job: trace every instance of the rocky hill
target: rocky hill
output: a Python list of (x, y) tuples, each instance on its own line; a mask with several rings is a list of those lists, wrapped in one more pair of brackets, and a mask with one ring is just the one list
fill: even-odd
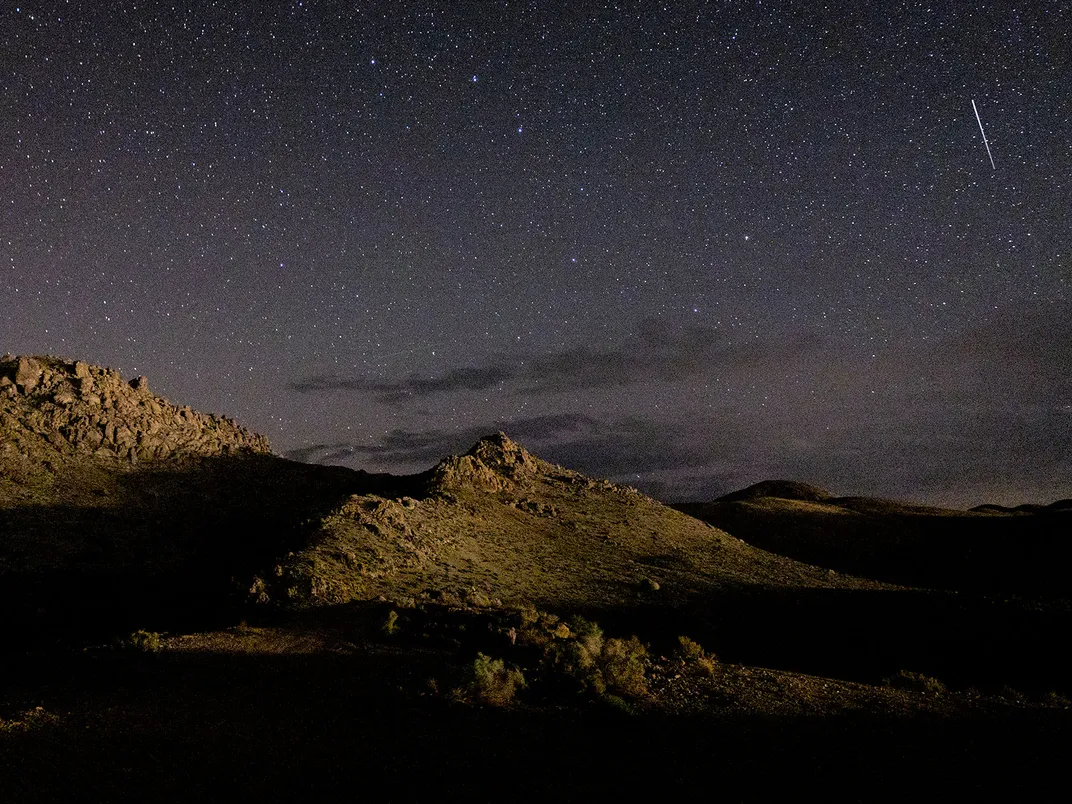
[(12, 623), (22, 618), (27, 630), (105, 628), (110, 619), (167, 608), (178, 613), (217, 605), (229, 578), (300, 544), (301, 521), (331, 506), (352, 489), (368, 488), (369, 477), (348, 470), (300, 465), (272, 455), (268, 441), (225, 417), (201, 413), (153, 394), (144, 376), (127, 381), (115, 370), (54, 357), (3, 357), (0, 361), (0, 600)]
[(771, 497), (782, 499), (812, 502), (820, 502), (830, 499), (833, 495), (829, 492), (819, 487), (795, 481), (783, 480), (769, 480), (760, 482), (718, 498), (718, 502), (730, 502), (744, 500), (752, 500)]
[(423, 476), (414, 496), (354, 495), (320, 522), (307, 549), (295, 553), (254, 582), (256, 597), (302, 605), (320, 605), (382, 596), (418, 595), (435, 589), (451, 595), (588, 606), (674, 605), (711, 596), (726, 589), (765, 588), (877, 588), (881, 585), (805, 565), (759, 549), (665, 506), (631, 488), (591, 478), (537, 458), (502, 433), (482, 439), (465, 455), (448, 457)]
[(3, 356), (0, 360), (0, 442), (6, 455), (17, 453), (35, 460), (61, 455), (132, 464), (175, 457), (249, 453), (270, 454), (269, 442), (227, 418), (199, 413), (186, 406), (176, 406), (151, 392), (145, 376), (127, 382), (114, 370), (54, 357)]

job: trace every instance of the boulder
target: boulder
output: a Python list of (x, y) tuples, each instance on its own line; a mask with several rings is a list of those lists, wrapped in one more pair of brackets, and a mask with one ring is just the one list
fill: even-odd
[(25, 393), (31, 392), (39, 383), (43, 370), (41, 364), (33, 358), (19, 357), (17, 364), (15, 378), (16, 385)]

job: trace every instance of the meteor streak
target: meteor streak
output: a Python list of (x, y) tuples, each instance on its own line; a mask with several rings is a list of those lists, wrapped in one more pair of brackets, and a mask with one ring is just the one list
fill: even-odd
[(993, 159), (992, 155), (983, 127), (979, 113), (973, 98), (971, 101), (983, 139), (986, 149), (992, 165), (992, 168), (996, 170), (996, 166)]

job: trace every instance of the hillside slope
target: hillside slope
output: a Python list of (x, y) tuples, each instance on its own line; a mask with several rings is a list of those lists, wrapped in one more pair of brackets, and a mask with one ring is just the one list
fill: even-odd
[(1029, 511), (986, 507), (970, 511), (957, 511), (870, 498), (852, 497), (799, 498), (747, 493), (747, 489), (708, 503), (677, 504), (674, 508), (731, 533), (749, 543), (806, 562), (893, 583), (942, 589), (996, 593), (1001, 592), (1064, 598), (1072, 593), (1065, 568), (1072, 559), (1072, 512), (1062, 505), (1038, 506)]
[(338, 468), (307, 466), (273, 456), (267, 440), (224, 417), (200, 413), (152, 394), (144, 377), (127, 383), (116, 371), (56, 357), (5, 357), (0, 360), (0, 603), (6, 611), (8, 628), (45, 638), (69, 632), (79, 633), (163, 617), (166, 622), (211, 612), (234, 590), (232, 578), (248, 575), (254, 568), (299, 545), (303, 524), (355, 491), (380, 488), (377, 478)]
[(430, 589), (557, 605), (631, 605), (643, 599), (673, 606), (730, 589), (763, 588), (875, 589), (882, 585), (827, 572), (756, 548), (627, 488), (596, 480), (539, 459), (501, 433), (482, 439), (465, 455), (448, 457), (424, 476), (420, 495), (401, 499), (356, 495), (321, 521), (308, 549), (285, 560), (258, 588), (270, 599), (281, 595), (300, 605), (344, 602), (379, 595), (414, 595)]

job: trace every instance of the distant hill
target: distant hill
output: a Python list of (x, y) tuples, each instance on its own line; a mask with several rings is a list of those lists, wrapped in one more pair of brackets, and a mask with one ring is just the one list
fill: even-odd
[(799, 482), (786, 480), (769, 480), (760, 482), (718, 498), (718, 502), (729, 502), (745, 500), (751, 500), (768, 497), (811, 502), (822, 502), (833, 496), (827, 491), (819, 487)]
[(1013, 509), (987, 505), (966, 512), (864, 497), (836, 497), (806, 485), (783, 481), (768, 481), (722, 497), (712, 502), (679, 504), (674, 507), (760, 547), (813, 564), (893, 583), (943, 589), (1067, 596), (1070, 586), (1064, 566), (1072, 559), (1072, 512), (1063, 500), (1048, 506), (1021, 506)]

